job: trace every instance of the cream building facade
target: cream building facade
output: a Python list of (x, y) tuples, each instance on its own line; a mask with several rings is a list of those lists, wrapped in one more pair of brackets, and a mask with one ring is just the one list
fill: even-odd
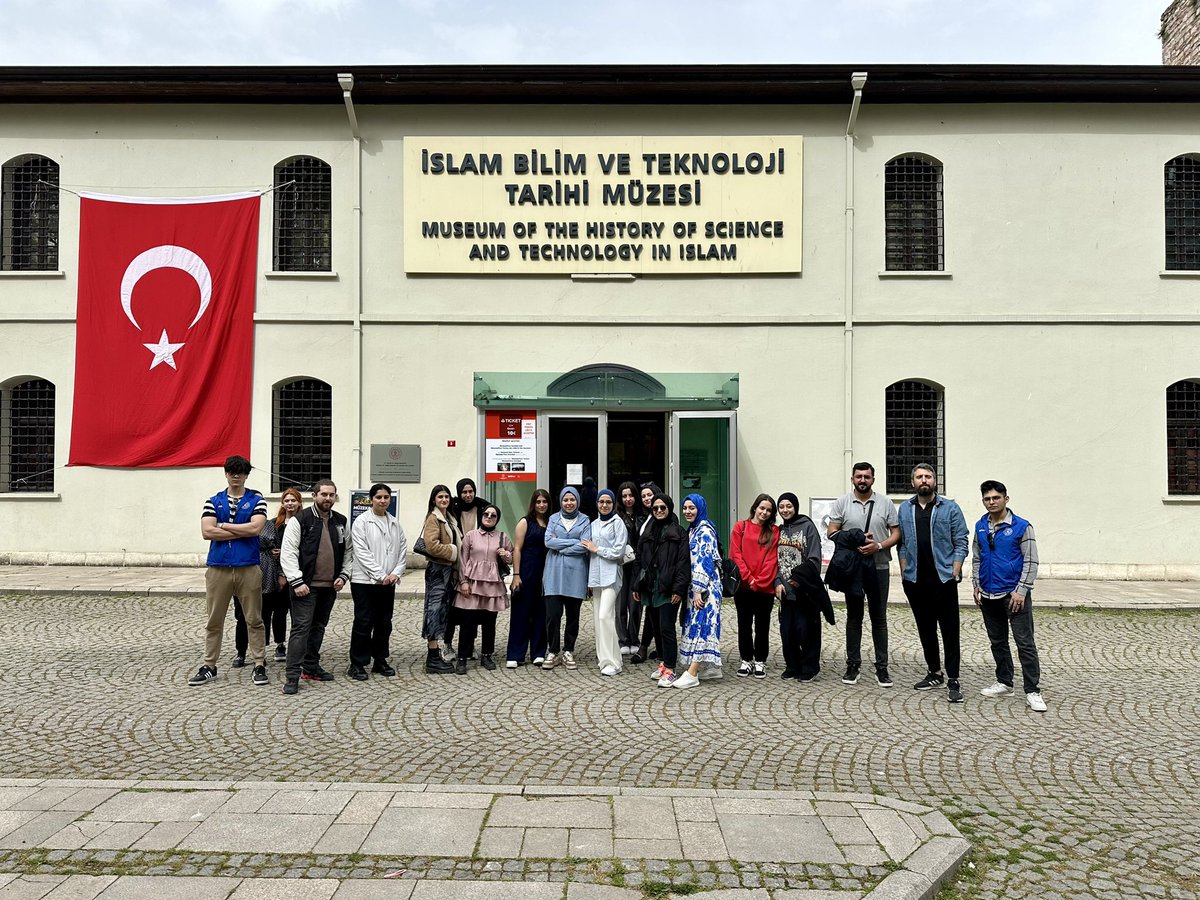
[[(343, 499), (374, 481), (372, 457), (420, 453), (419, 481), (396, 482), (402, 524), (412, 537), (422, 520), (431, 485), (470, 476), (504, 502), (508, 530), (535, 483), (553, 490), (586, 474), (605, 487), (631, 476), (706, 494), (728, 524), (762, 491), (822, 500), (847, 491), (851, 463), (867, 459), (897, 500), (913, 461), (936, 461), (944, 490), (977, 519), (979, 481), (993, 477), (1008, 484), (1013, 508), (1036, 524), (1046, 574), (1074, 577), (1200, 578), (1195, 535), (1200, 519), (1200, 71), (1194, 68), (776, 67), (50, 71), (0, 70), (0, 154), (8, 197), (0, 237), (8, 254), (33, 197), (9, 174), (34, 157), (56, 165), (58, 214), (54, 267), (7, 262), (0, 274), (0, 385), (4, 389), (0, 556), (7, 561), (193, 563), (205, 552), (197, 525), (203, 500), (224, 485), (220, 469), (120, 470), (67, 466), (73, 386), (79, 190), (134, 196), (193, 196), (271, 187), (290, 160), (315, 158), (328, 166), (328, 218), (329, 251), (313, 272), (279, 270), (274, 193), (264, 195), (259, 240), (250, 485), (273, 497), (324, 452)], [(643, 147), (712, 154), (788, 147), (786, 178), (744, 188), (753, 176), (675, 174), (658, 182), (701, 183), (701, 200), (690, 205), (509, 203), (506, 183), (602, 182), (599, 158), (629, 148), (636, 177)], [(736, 257), (677, 265), (689, 238), (647, 242), (670, 246), (673, 267), (579, 259), (551, 272), (521, 257), (513, 224), (603, 220), (627, 222), (782, 222), (783, 236), (701, 241), (701, 246), (737, 244)], [(436, 178), (421, 171), (420, 150), (493, 146), (506, 171)], [(526, 420), (524, 481), (506, 464), (488, 480), (489, 426), (506, 415)], [(513, 174), (514, 157), (522, 146), (583, 152), (589, 173)], [(481, 222), (505, 222), (503, 239), (421, 237), (418, 223), (470, 221), (475, 201)], [(509, 246), (509, 265), (466, 258), (473, 243)], [(52, 453), (16, 458), (45, 435), (46, 408), (52, 409)], [(52, 478), (20, 480), (49, 456)], [(463, 190), (488, 197), (459, 205)], [(588, 244), (585, 235), (546, 243)]]

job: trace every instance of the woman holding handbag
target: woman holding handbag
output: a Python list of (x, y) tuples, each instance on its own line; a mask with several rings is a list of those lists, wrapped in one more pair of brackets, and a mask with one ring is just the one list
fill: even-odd
[(513, 574), (511, 585), (511, 613), (505, 666), (511, 669), (523, 664), (528, 655), (534, 665), (542, 665), (546, 651), (546, 621), (543, 579), (546, 553), (545, 538), (551, 498), (545, 489), (536, 489), (531, 497), (527, 515), (519, 521), (514, 531)]
[(581, 542), (591, 555), (589, 563), (588, 588), (593, 597), (594, 623), (596, 649), (601, 675), (615, 676), (622, 669), (622, 656), (618, 637), (617, 616), (617, 601), (622, 585), (622, 568), (628, 536), (624, 522), (617, 512), (615, 495), (610, 489), (599, 490), (596, 501), (598, 516), (592, 527), (592, 538)]
[(472, 653), (477, 629), (482, 631), (480, 666), (488, 670), (496, 670), (494, 658), (497, 614), (508, 607), (509, 603), (500, 564), (511, 565), (514, 548), (507, 535), (497, 529), (501, 512), (495, 504), (484, 503), (479, 510), (479, 526), (463, 536), (459, 561), (460, 576), (454, 603), (458, 615), (460, 628), (455, 672), (459, 675), (467, 674), (467, 663)]
[(769, 654), (770, 624), (778, 571), (778, 530), (775, 526), (776, 504), (770, 495), (759, 494), (752, 505), (749, 518), (736, 523), (731, 537), (730, 554), (737, 565), (742, 583), (735, 596), (741, 661), (736, 675), (746, 677), (752, 674), (758, 679), (766, 678), (766, 661)]

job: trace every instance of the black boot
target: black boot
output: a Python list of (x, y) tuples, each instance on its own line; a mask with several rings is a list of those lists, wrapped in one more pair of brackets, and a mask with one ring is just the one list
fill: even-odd
[(428, 650), (427, 660), (425, 666), (425, 670), (427, 674), (447, 674), (454, 672), (454, 666), (450, 663), (442, 660), (440, 649), (434, 648)]
[(455, 673), (458, 675), (467, 675), (467, 660), (461, 658), (457, 658), (455, 666)]
[(492, 654), (482, 654), (480, 658), (480, 665), (487, 670), (496, 670), (497, 666), (495, 662)]

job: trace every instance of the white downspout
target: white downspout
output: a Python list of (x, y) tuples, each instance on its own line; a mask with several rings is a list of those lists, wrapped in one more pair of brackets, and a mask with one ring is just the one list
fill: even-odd
[(364, 355), (362, 321), (364, 301), (362, 251), (362, 139), (352, 99), (354, 76), (349, 73), (339, 73), (337, 77), (342, 91), (354, 146), (353, 159), (353, 242), (354, 262), (352, 270), (353, 285), (352, 289), (355, 296), (354, 314), (352, 326), (352, 371), (354, 375), (351, 386), (352, 398), (351, 406), (355, 418), (353, 454), (354, 458), (355, 487), (364, 485), (363, 412), (363, 361)]
[(843, 436), (844, 454), (843, 474), (848, 473), (854, 462), (853, 400), (854, 268), (854, 131), (867, 77), (867, 72), (853, 72), (851, 78), (851, 84), (854, 91), (845, 137), (845, 248), (844, 291), (843, 374), (844, 396), (843, 402), (844, 432)]

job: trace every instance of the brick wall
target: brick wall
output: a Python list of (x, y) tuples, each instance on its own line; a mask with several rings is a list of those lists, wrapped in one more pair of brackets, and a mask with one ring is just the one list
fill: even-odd
[(1161, 15), (1162, 61), (1164, 65), (1200, 65), (1200, 0), (1173, 0)]

